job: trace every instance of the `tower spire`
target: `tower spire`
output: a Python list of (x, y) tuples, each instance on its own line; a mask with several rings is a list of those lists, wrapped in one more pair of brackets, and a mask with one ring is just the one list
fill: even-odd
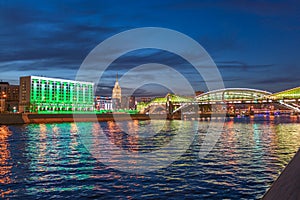
[(118, 73), (117, 71), (116, 78), (116, 82), (118, 82)]

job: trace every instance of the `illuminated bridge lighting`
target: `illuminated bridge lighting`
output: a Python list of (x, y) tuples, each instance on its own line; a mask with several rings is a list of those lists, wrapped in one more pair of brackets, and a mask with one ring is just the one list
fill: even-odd
[[(193, 98), (188, 97), (184, 97), (172, 94), (168, 94), (166, 97), (162, 97), (154, 98), (151, 102), (138, 104), (138, 110), (142, 112), (149, 112), (160, 105), (165, 105), (165, 109), (175, 113), (179, 111), (192, 105), (198, 104), (201, 108), (200, 110), (204, 112), (211, 111), (215, 109), (223, 111), (227, 104), (233, 104), (237, 105), (240, 104), (237, 108), (241, 110), (250, 112), (252, 110), (259, 109), (257, 110), (271, 109), (269, 110), (279, 109), (284, 110), (282, 109), (298, 112), (300, 112), (300, 105), (296, 103), (300, 101), (300, 87), (296, 88), (273, 94), (270, 92), (262, 90), (247, 88), (227, 88), (216, 90), (210, 91), (199, 95)], [(213, 109), (211, 105), (217, 105)], [(170, 109), (169, 104), (172, 108)], [(261, 104), (265, 104), (264, 106)]]
[(278, 99), (300, 99), (300, 87), (296, 87), (298, 88), (295, 88), (279, 92), (272, 95), (273, 98)]
[(254, 89), (246, 88), (224, 88), (226, 89), (222, 89), (210, 91), (202, 94), (195, 97), (195, 101), (200, 102), (225, 102), (242, 103), (242, 101), (248, 102), (252, 101), (261, 100), (269, 98), (272, 93), (266, 91)]

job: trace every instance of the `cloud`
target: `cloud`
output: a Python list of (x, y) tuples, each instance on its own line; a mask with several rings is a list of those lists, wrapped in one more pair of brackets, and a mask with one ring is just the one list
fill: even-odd
[(278, 15), (285, 14), (289, 15), (297, 13), (299, 10), (299, 2), (295, 0), (283, 1), (268, 1), (250, 0), (252, 1), (246, 0), (229, 0), (225, 1), (219, 0), (213, 2), (208, 0), (196, 1), (190, 0), (188, 1), (180, 1), (174, 4), (173, 3), (168, 5), (169, 8), (178, 10), (189, 9), (197, 10), (201, 9), (214, 8), (229, 9), (227, 10), (242, 11), (247, 13), (251, 13), (259, 15)]
[[(291, 87), (297, 84), (294, 74), (299, 74), (298, 56), (299, 48), (298, 36), (299, 26), (299, 1), (247, 1), (243, 0), (215, 1), (175, 1), (127, 2), (124, 10), (124, 3), (105, 1), (82, 1), (76, 0), (69, 4), (56, 0), (39, 3), (33, 0), (23, 1), (6, 1), (0, 5), (0, 55), (1, 78), (16, 82), (23, 75), (43, 75), (74, 79), (83, 60), (94, 47), (107, 38), (124, 30), (136, 27), (151, 26), (165, 27), (180, 31), (194, 38), (207, 49), (214, 59), (218, 60), (217, 65), (222, 75), (226, 86), (235, 86), (275, 88), (277, 86), (272, 81), (284, 82), (284, 87)], [(110, 95), (117, 71), (121, 76), (129, 70), (137, 66), (148, 63), (160, 63), (170, 66), (182, 74), (193, 86), (195, 90), (205, 90), (205, 82), (195, 69), (186, 61), (178, 56), (168, 52), (151, 49), (145, 49), (128, 53), (115, 60), (104, 74), (101, 84), (103, 93)], [(106, 54), (96, 60), (92, 67), (83, 78), (88, 79), (89, 73), (97, 74), (102, 59), (115, 55), (114, 49), (107, 49)], [(160, 76), (160, 69), (150, 67), (138, 76), (144, 79), (149, 80), (154, 79), (146, 73), (150, 72)], [(154, 94), (156, 89), (160, 92), (166, 92), (153, 86), (137, 90), (137, 94)], [(197, 59), (197, 54), (191, 50), (190, 54)], [(289, 62), (295, 65), (290, 67), (283, 64)]]
[(287, 84), (292, 83), (297, 83), (300, 81), (296, 79), (291, 79), (290, 77), (282, 76), (278, 76), (276, 77), (266, 78), (262, 80), (257, 80), (256, 79), (255, 84), (265, 84), (267, 85), (277, 83), (283, 83)]
[(216, 63), (219, 69), (228, 70), (232, 70), (251, 71), (264, 71), (269, 69), (275, 65), (273, 64), (259, 64), (251, 65), (244, 62), (238, 61), (221, 61)]

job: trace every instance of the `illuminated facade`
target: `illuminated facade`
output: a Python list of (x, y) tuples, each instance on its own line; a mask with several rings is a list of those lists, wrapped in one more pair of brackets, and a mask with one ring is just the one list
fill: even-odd
[(112, 97), (113, 109), (119, 109), (121, 108), (121, 104), (122, 98), (121, 88), (118, 81), (118, 75), (116, 76), (116, 80), (112, 93)]
[(25, 77), (20, 77), (20, 85), (19, 108), (20, 113), (21, 112), (58, 111), (92, 111), (94, 107), (94, 84), (90, 82), (75, 81), (53, 78), (42, 77), (36, 76), (27, 76)]

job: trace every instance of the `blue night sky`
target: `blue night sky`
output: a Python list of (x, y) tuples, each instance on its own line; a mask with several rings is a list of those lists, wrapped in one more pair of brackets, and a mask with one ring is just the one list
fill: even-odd
[[(102, 41), (115, 34), (129, 29), (143, 27), (162, 27), (172, 29), (183, 33), (199, 42), (206, 50), (215, 62), (222, 76), (226, 87), (247, 87), (267, 90), (273, 92), (300, 86), (300, 5), (299, 1), (290, 1), (276, 0), (272, 1), (242, 0), (211, 1), (207, 0), (195, 1), (188, 0), (156, 1), (56, 1), (29, 1), (0, 0), (0, 7), (0, 53), (0, 64), (1, 72), (0, 79), (8, 81), (12, 84), (18, 84), (18, 76), (29, 75), (39, 75), (74, 79), (77, 71), (84, 59), (92, 49)], [(98, 88), (98, 94), (110, 96), (117, 71), (122, 76), (127, 70), (145, 63), (162, 63), (173, 67), (186, 76), (195, 90), (206, 90), (206, 86), (199, 75), (194, 75), (192, 67), (185, 61), (172, 53), (150, 49), (145, 49), (129, 53), (119, 58), (110, 66)], [(139, 89), (136, 94), (141, 96), (162, 95), (166, 92), (162, 87), (154, 86), (146, 86)], [(159, 69), (154, 68), (153, 72), (160, 76)]]

